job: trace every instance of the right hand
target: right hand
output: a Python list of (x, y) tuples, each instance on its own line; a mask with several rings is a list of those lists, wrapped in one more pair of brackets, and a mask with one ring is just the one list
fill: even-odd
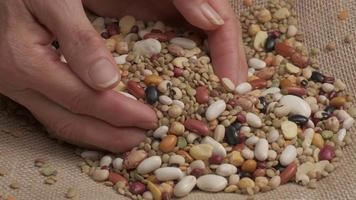
[[(106, 48), (103, 41), (91, 25), (86, 16), (80, 0), (1, 0), (0, 5), (0, 92), (29, 109), (37, 119), (43, 123), (56, 137), (75, 144), (104, 149), (115, 152), (120, 152), (128, 150), (140, 143), (145, 137), (145, 129), (154, 129), (157, 123), (155, 112), (146, 105), (126, 97), (110, 89), (115, 86), (120, 79), (115, 63), (110, 53)], [(50, 45), (56, 37), (60, 44), (60, 49), (69, 64), (61, 62), (58, 55)]]

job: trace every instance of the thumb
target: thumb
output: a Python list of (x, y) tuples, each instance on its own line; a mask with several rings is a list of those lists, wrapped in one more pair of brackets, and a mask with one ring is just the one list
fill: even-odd
[(224, 20), (212, 5), (206, 0), (173, 0), (173, 2), (176, 7), (189, 23), (195, 26), (204, 30), (213, 30), (224, 24)]
[(70, 67), (75, 74), (83, 81), (93, 88), (101, 90), (114, 87), (120, 78), (115, 62), (106, 47), (104, 41), (92, 26), (85, 13), (84, 9), (80, 0), (54, 0), (49, 2), (41, 0), (35, 0), (26, 2), (31, 5), (28, 6), (33, 13), (44, 26), (46, 26), (59, 41), (60, 48)]

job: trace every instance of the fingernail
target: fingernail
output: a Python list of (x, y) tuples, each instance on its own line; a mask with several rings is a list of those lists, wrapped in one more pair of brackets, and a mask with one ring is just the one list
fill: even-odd
[(217, 25), (222, 25), (224, 24), (224, 20), (221, 17), (209, 4), (210, 3), (205, 2), (201, 4), (201, 10), (204, 15), (212, 24)]
[(118, 81), (119, 77), (118, 71), (113, 67), (112, 63), (105, 59), (102, 59), (98, 61), (89, 69), (89, 75), (93, 82), (97, 87), (103, 88), (107, 88), (111, 86)]

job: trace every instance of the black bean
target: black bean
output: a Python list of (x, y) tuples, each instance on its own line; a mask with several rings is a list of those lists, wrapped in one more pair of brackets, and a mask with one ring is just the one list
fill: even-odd
[(131, 29), (131, 31), (129, 32), (134, 33), (138, 33), (139, 29), (140, 28), (136, 25), (134, 25)]
[(265, 50), (268, 52), (270, 52), (274, 50), (275, 48), (276, 42), (276, 38), (273, 36), (269, 36), (266, 41), (265, 46)]
[(235, 127), (234, 128), (238, 131), (241, 129), (242, 125), (242, 124), (238, 122), (235, 122), (231, 125)]
[(304, 87), (306, 87), (308, 85), (308, 81), (305, 79), (301, 81), (301, 85)]
[(330, 114), (332, 114), (335, 110), (336, 109), (332, 106), (328, 106), (323, 110), (326, 112)]
[(307, 123), (308, 122), (308, 118), (302, 115), (292, 115), (288, 117), (288, 120), (294, 122), (299, 125), (303, 125)]
[(311, 73), (313, 74), (312, 75), (310, 79), (315, 82), (322, 82), (320, 83), (324, 82), (325, 76), (319, 72), (315, 71)]
[(238, 144), (239, 129), (238, 131), (235, 127), (236, 126), (231, 125), (227, 127), (225, 133), (225, 139), (227, 143), (231, 146), (233, 146), (237, 144)]
[(102, 32), (101, 35), (102, 38), (106, 39), (110, 38), (110, 34), (107, 32)]
[(258, 107), (262, 113), (266, 113), (267, 109), (267, 102), (265, 97), (259, 97), (259, 107)]
[(241, 171), (239, 174), (240, 178), (246, 178), (244, 177), (251, 178), (252, 178), (252, 175), (250, 173)]
[(152, 86), (148, 86), (145, 91), (146, 99), (146, 100), (149, 104), (153, 104), (158, 101), (159, 95), (158, 97), (158, 92), (156, 88), (157, 87)]
[(275, 169), (280, 171), (281, 173), (285, 168), (285, 166), (284, 166), (279, 163), (275, 166), (274, 167)]

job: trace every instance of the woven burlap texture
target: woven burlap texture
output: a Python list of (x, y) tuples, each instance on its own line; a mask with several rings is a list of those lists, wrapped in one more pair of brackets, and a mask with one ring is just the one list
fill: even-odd
[[(127, 199), (119, 195), (111, 188), (95, 182), (81, 172), (76, 165), (81, 159), (74, 154), (74, 147), (66, 144), (60, 144), (54, 140), (49, 139), (44, 133), (32, 125), (28, 125), (17, 118), (0, 111), (0, 129), (6, 129), (11, 132), (23, 133), (19, 138), (5, 132), (0, 132), (0, 166), (9, 169), (9, 173), (4, 177), (0, 177), (0, 190), (6, 194), (12, 194), (21, 200), (29, 199), (40, 200), (63, 199), (69, 186), (74, 186), (78, 191), (77, 199), (93, 200), (120, 199)], [(345, 44), (343, 40), (344, 36), (356, 32), (356, 1), (352, 0), (296, 0), (296, 6), (295, 10), (299, 18), (299, 26), (305, 35), (305, 41), (308, 47), (316, 47), (323, 49), (328, 42), (335, 41), (338, 47), (335, 51), (327, 53), (323, 52), (319, 58), (323, 71), (343, 79), (347, 83), (349, 92), (356, 95), (356, 41), (351, 44)], [(316, 190), (312, 190), (293, 184), (287, 184), (271, 192), (255, 195), (256, 199), (356, 199), (356, 148), (354, 144), (347, 147), (344, 152), (344, 158), (335, 172), (319, 182)], [(58, 182), (52, 186), (43, 184), (44, 177), (39, 174), (38, 169), (33, 166), (35, 158), (48, 158), (58, 171)], [(184, 199), (246, 199), (246, 196), (234, 194), (211, 194), (195, 192)], [(347, 8), (350, 14), (350, 18), (343, 22), (337, 19), (338, 11), (343, 8)], [(240, 0), (230, 2), (237, 13), (244, 9)], [(17, 190), (10, 189), (9, 184), (16, 179), (22, 187)], [(264, 3), (263, 0), (255, 3)], [(349, 133), (354, 133), (354, 129)]]

